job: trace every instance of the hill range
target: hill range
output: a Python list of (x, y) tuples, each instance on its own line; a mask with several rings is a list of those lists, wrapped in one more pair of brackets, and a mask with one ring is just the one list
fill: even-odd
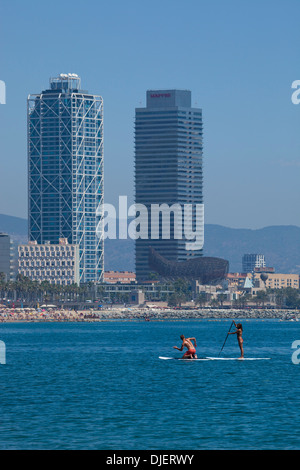
[[(243, 229), (231, 228), (219, 225), (211, 224), (205, 224), (205, 233), (204, 256), (210, 256), (223, 258), (229, 260), (230, 272), (241, 272), (242, 266), (242, 256), (246, 253), (259, 253), (264, 254), (267, 266), (275, 268), (276, 272), (281, 273), (300, 273), (300, 227), (296, 226), (271, 226), (259, 229)], [(131, 271), (135, 271), (134, 241), (130, 239), (124, 240), (113, 240), (107, 239), (105, 242), (105, 270)], [(0, 214), (0, 232), (10, 233), (17, 243), (27, 243), (27, 220), (22, 218)]]

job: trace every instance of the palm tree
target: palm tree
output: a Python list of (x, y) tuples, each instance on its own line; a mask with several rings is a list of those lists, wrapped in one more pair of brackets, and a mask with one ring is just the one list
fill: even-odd
[(267, 292), (262, 290), (259, 290), (254, 298), (255, 303), (258, 305), (262, 305), (263, 307), (265, 303), (269, 298), (269, 296)]
[(201, 306), (199, 307), (203, 307), (206, 303), (206, 295), (205, 293), (202, 293), (198, 294), (195, 300), (195, 304)]
[(224, 302), (225, 301), (227, 300), (227, 295), (223, 293), (219, 294), (218, 293), (217, 299), (222, 309)]
[(287, 287), (285, 290), (285, 303), (287, 307), (292, 308), (300, 308), (300, 301), (299, 290), (295, 289), (291, 287)]
[(284, 306), (285, 302), (285, 290), (283, 289), (276, 289), (275, 291), (274, 289), (275, 295), (275, 301), (276, 305), (278, 308), (282, 308)]
[(168, 302), (168, 306), (173, 307), (177, 307), (179, 303), (178, 294), (176, 293), (174, 293), (170, 295), (169, 298)]
[(253, 299), (251, 295), (251, 294), (245, 292), (244, 295), (242, 295), (237, 299), (236, 304), (239, 308), (245, 308), (249, 302)]
[(210, 305), (210, 306), (214, 308), (214, 307), (218, 307), (219, 305), (219, 303), (217, 299), (213, 298), (212, 300), (211, 298)]

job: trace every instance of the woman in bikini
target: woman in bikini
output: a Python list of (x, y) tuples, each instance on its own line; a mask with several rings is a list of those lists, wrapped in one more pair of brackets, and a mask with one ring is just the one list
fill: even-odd
[(243, 340), (242, 335), (243, 331), (242, 324), (240, 323), (236, 324), (234, 320), (233, 321), (233, 322), (236, 328), (236, 331), (227, 333), (230, 334), (237, 334), (237, 338), (241, 353), (241, 355), (240, 359), (243, 359), (244, 357)]

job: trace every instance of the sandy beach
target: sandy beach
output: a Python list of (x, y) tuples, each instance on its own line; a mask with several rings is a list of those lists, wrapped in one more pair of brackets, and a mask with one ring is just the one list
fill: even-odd
[(76, 311), (67, 309), (27, 309), (0, 308), (0, 322), (4, 323), (9, 322), (93, 322), (97, 321), (128, 320), (154, 321), (165, 320), (206, 319), (233, 319), (237, 318), (246, 319), (273, 319), (295, 321), (300, 319), (300, 310), (251, 308), (243, 309), (202, 308), (196, 309), (152, 308), (138, 307), (110, 307), (99, 310), (94, 309)]

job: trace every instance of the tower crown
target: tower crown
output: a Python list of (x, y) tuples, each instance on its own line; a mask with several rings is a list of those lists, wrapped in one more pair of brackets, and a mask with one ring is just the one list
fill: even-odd
[(62, 73), (57, 76), (59, 77), (54, 77), (50, 78), (50, 86), (52, 90), (63, 90), (80, 89), (81, 85), (81, 80), (79, 76), (74, 73), (70, 73), (66, 74)]

